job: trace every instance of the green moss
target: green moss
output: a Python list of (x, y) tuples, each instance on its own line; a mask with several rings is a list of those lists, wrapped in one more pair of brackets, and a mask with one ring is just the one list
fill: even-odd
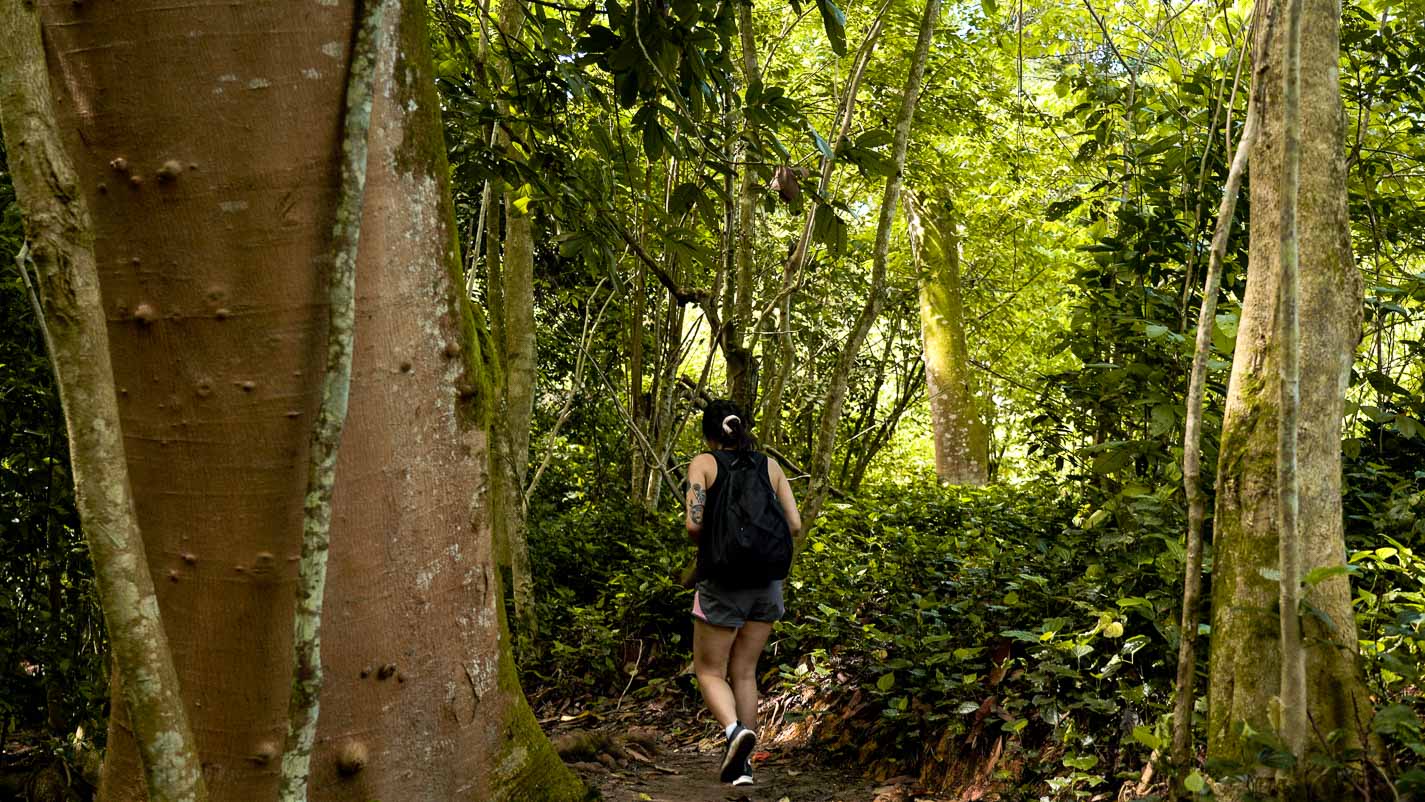
[(488, 430), (493, 417), (499, 368), (482, 309), (475, 308), (464, 295), (465, 285), (454, 208), (450, 199), (449, 170), (439, 111), (439, 99), (433, 84), (425, 5), (405, 2), (398, 28), (398, 46), (394, 68), (396, 113), (407, 113), (402, 141), (395, 151), (394, 166), (399, 174), (416, 174), (430, 178), (438, 185), (439, 213), (449, 234), (443, 256), (449, 315), (457, 330), (457, 341), (464, 369), (457, 383), (458, 393), (457, 411), (466, 425)]
[(394, 65), (395, 105), (412, 116), (405, 129), (403, 139), (395, 153), (395, 166), (400, 173), (422, 172), (433, 169), (444, 186), (448, 170), (438, 94), (434, 82), (429, 40), (427, 13), (424, 3), (404, 3), (398, 33), (398, 46)]
[[(523, 693), (511, 651), (507, 622), (503, 604), (496, 604), (501, 636), (497, 679), (499, 691), (510, 700), (503, 736), (498, 751), (492, 757), (492, 795), (495, 800), (529, 800), (533, 802), (574, 802), (596, 798), (593, 790), (585, 786), (561, 760), (540, 727)], [(495, 598), (504, 599), (503, 591), (497, 591)]]

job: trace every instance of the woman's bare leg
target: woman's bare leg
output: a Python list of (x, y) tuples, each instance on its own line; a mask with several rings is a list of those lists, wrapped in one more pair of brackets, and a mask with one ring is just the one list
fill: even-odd
[(725, 727), (737, 720), (737, 706), (733, 690), (727, 681), (729, 657), (739, 633), (738, 629), (714, 626), (695, 617), (694, 622), (694, 671), (706, 704), (720, 726)]
[(731, 691), (734, 696), (737, 720), (750, 729), (756, 730), (758, 713), (757, 663), (774, 626), (769, 622), (748, 621), (736, 634), (729, 659), (729, 675), (731, 679)]

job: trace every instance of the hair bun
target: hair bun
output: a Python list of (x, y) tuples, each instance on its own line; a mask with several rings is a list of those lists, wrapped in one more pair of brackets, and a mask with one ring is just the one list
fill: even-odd
[(734, 422), (741, 423), (741, 418), (737, 415), (733, 414), (727, 416), (723, 419), (722, 426), (725, 433), (732, 436), (735, 432), (732, 423)]

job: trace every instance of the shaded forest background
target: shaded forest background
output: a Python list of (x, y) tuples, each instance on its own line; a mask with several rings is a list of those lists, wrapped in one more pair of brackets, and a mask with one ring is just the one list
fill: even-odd
[[(625, 700), (690, 700), (688, 595), (679, 578), (692, 553), (680, 524), (680, 474), (698, 449), (698, 404), (711, 393), (750, 401), (758, 431), (820, 514), (787, 589), (789, 610), (763, 663), (775, 706), (768, 724), (886, 777), (909, 774), (946, 791), (974, 782), (1063, 799), (1088, 797), (1139, 779), (1150, 753), (1166, 747), (1178, 643), (1186, 505), (1182, 485), (1184, 399), (1212, 219), (1246, 111), (1251, 4), (950, 4), (941, 13), (907, 147), (904, 186), (956, 242), (971, 411), (986, 427), (985, 487), (938, 482), (919, 295), (925, 271), (899, 208), (888, 230), (877, 222), (921, 6), (896, 0), (865, 4), (583, 6), (506, 0), (498, 10), (435, 2), (431, 31), (468, 286), (504, 355), (528, 359), (530, 418), (499, 441), (517, 514), (504, 523), (506, 589), (524, 690), (545, 710), (599, 709)], [(1359, 725), (1383, 739), (1391, 776), (1403, 793), (1425, 793), (1421, 648), (1425, 633), (1425, 337), (1425, 4), (1367, 1), (1343, 7), (1340, 62), (1354, 259), (1366, 279), (1365, 330), (1351, 373), (1343, 451), (1347, 548), (1364, 669), (1378, 708)], [(74, 506), (59, 401), (25, 285), (7, 257), (0, 293), (0, 697), (0, 744), (15, 733), (80, 765), (106, 729), (107, 649)], [(1211, 474), (1245, 281), (1251, 212), (1244, 193), (1227, 260), (1210, 361), (1203, 463)], [(22, 227), (7, 173), (0, 171), (0, 254), (19, 252)], [(830, 449), (819, 433), (841, 360), (850, 370)], [(512, 264), (529, 264), (529, 321), (509, 316)], [(847, 115), (846, 87), (860, 62), (866, 71)], [(860, 345), (854, 339), (869, 298), (879, 299)]]

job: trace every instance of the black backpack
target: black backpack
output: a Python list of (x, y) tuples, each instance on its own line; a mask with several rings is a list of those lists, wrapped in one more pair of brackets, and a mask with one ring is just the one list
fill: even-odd
[(730, 588), (760, 587), (788, 576), (794, 548), (791, 533), (768, 475), (766, 455), (751, 451), (714, 451), (718, 469), (705, 515), (698, 557), (699, 576)]

